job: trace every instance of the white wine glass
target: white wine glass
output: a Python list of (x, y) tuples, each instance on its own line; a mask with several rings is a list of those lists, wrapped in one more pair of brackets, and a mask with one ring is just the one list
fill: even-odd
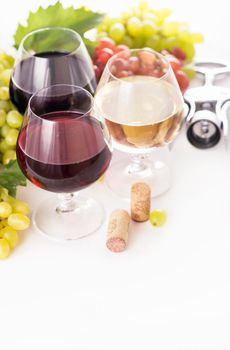
[(153, 197), (162, 194), (170, 188), (170, 168), (162, 162), (151, 160), (150, 155), (154, 149), (165, 146), (174, 140), (179, 131), (183, 118), (184, 102), (177, 81), (169, 63), (164, 56), (150, 49), (134, 49), (121, 52), (111, 58), (107, 64), (96, 91), (94, 108), (96, 113), (105, 119), (106, 124), (112, 137), (114, 148), (131, 155), (129, 162), (126, 158), (113, 164), (107, 174), (106, 180), (109, 187), (120, 196), (125, 197), (129, 196), (131, 186), (134, 182), (143, 181), (150, 185)]

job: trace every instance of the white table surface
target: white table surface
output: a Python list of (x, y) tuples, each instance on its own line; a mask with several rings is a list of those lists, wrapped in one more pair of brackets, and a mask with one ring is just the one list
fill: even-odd
[[(132, 224), (128, 249), (122, 254), (113, 254), (105, 248), (105, 236), (108, 214), (115, 208), (129, 208), (129, 203), (118, 198), (103, 184), (96, 184), (84, 191), (92, 196), (101, 200), (106, 208), (107, 218), (104, 224), (97, 233), (82, 240), (66, 244), (56, 243), (43, 237), (32, 228), (22, 234), (21, 243), (9, 259), (0, 263), (0, 350), (147, 350), (229, 350), (230, 346), (230, 175), (230, 155), (225, 150), (222, 142), (215, 148), (205, 151), (195, 149), (187, 141), (183, 132), (176, 141), (171, 155), (173, 178), (173, 185), (170, 191), (152, 202), (152, 208), (164, 208), (168, 214), (167, 224), (162, 229), (154, 229), (148, 222), (143, 224)], [(228, 1), (221, 0), (209, 5), (209, 11), (205, 12), (205, 4), (197, 1), (193, 2), (190, 9), (186, 2), (163, 1), (161, 5), (175, 7), (178, 14), (185, 13), (190, 22), (208, 35), (207, 42), (197, 54), (205, 58), (220, 57), (230, 61), (230, 51), (228, 41), (230, 27), (228, 19), (230, 6)], [(36, 1), (15, 1), (9, 0), (1, 6), (0, 21), (0, 45), (10, 45), (10, 38), (18, 20), (23, 20), (29, 8), (36, 9)], [(51, 195), (29, 184), (26, 188), (20, 188), (17, 196), (27, 201), (32, 209), (44, 198)], [(108, 7), (108, 2), (97, 0), (98, 8)], [(202, 11), (197, 13), (198, 3)], [(53, 1), (38, 1), (43, 4)]]

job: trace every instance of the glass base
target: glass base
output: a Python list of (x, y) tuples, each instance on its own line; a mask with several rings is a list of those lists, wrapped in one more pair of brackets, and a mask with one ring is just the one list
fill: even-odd
[(169, 167), (161, 161), (156, 161), (144, 160), (143, 164), (138, 164), (132, 163), (128, 164), (129, 159), (125, 159), (110, 166), (109, 170), (106, 175), (106, 182), (109, 188), (115, 193), (119, 196), (130, 200), (130, 195), (131, 187), (134, 183), (139, 182), (145, 182), (150, 186), (151, 190), (151, 197), (155, 197), (159, 196), (168, 191), (171, 185), (171, 175)]
[(57, 197), (53, 197), (42, 202), (33, 214), (33, 223), (38, 231), (52, 239), (58, 240), (59, 241), (74, 240), (81, 238), (93, 233), (100, 227), (103, 222), (104, 216), (104, 209), (98, 202), (93, 199), (90, 199), (77, 195), (76, 200), (73, 194), (68, 203), (64, 201), (64, 202)]

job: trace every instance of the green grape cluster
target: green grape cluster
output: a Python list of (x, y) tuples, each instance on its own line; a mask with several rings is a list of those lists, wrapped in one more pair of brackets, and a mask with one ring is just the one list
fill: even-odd
[(5, 165), (8, 164), (10, 160), (16, 160), (16, 154), (15, 150), (19, 129), (22, 123), (22, 118), (21, 114), (17, 111), (10, 101), (9, 92), (9, 84), (13, 66), (14, 64), (14, 58), (6, 53), (0, 53), (0, 159), (1, 163)]
[(16, 199), (8, 195), (8, 191), (2, 187), (0, 189), (0, 259), (6, 259), (9, 255), (12, 249), (13, 249), (18, 245), (19, 241), (19, 236), (17, 231), (24, 230), (28, 228), (30, 224), (30, 220), (27, 215), (29, 214), (29, 209), (28, 205), (24, 202)]
[(188, 62), (193, 60), (195, 53), (195, 44), (203, 42), (203, 36), (199, 33), (191, 33), (188, 24), (184, 22), (174, 21), (170, 21), (169, 18), (173, 12), (169, 9), (156, 10), (151, 8), (147, 2), (143, 0), (135, 7), (126, 12), (122, 13), (119, 18), (112, 18), (107, 15), (97, 29), (97, 34), (98, 38), (108, 37), (114, 40), (116, 44), (122, 44), (126, 45), (130, 48), (138, 48), (149, 47), (157, 51), (167, 50), (170, 51), (174, 48), (180, 48), (185, 54)]

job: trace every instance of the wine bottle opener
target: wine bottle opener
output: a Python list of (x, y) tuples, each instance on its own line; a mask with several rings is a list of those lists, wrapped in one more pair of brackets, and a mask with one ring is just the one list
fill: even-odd
[(224, 130), (225, 135), (227, 132), (227, 122), (224, 113), (223, 107), (227, 101), (230, 101), (230, 86), (229, 88), (213, 85), (217, 75), (230, 73), (230, 65), (225, 63), (207, 62), (199, 62), (194, 65), (196, 72), (204, 76), (204, 84), (201, 86), (191, 88), (186, 91), (184, 95), (185, 102), (188, 106), (188, 111), (185, 123), (187, 131), (187, 137), (191, 144), (198, 148), (205, 149), (215, 146), (219, 141)]

